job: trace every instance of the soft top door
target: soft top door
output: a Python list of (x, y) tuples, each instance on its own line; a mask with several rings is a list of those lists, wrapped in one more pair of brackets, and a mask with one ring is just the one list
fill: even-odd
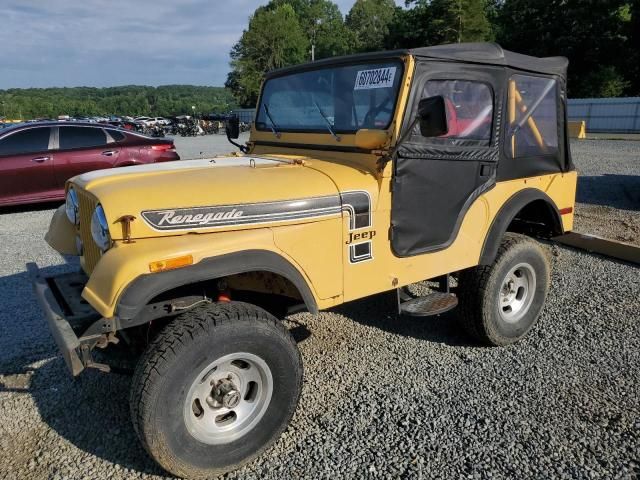
[(505, 79), (505, 70), (498, 67), (448, 62), (418, 61), (403, 128), (408, 129), (415, 118), (419, 99), (442, 94), (445, 100), (449, 132), (441, 137), (424, 138), (416, 125), (405, 142), (400, 146), (394, 166), (394, 177), (392, 183), (391, 246), (396, 256), (405, 257), (444, 249), (453, 243), (465, 214), (475, 199), (495, 184), (497, 162), (500, 156), (500, 141)]

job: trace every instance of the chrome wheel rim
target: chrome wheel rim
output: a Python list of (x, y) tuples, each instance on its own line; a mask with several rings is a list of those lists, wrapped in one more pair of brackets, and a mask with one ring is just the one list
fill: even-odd
[(536, 277), (535, 272), (532, 266), (526, 263), (520, 263), (511, 269), (504, 279), (502, 283), (498, 300), (498, 309), (502, 320), (508, 323), (516, 323), (527, 313), (531, 305), (535, 295), (536, 285)]
[(254, 428), (264, 415), (269, 405), (273, 391), (273, 377), (267, 364), (258, 356), (248, 353), (239, 352), (223, 356), (211, 363), (199, 372), (188, 391), (184, 407), (184, 418), (187, 429), (194, 438), (206, 444), (222, 444), (234, 441), (242, 437)]

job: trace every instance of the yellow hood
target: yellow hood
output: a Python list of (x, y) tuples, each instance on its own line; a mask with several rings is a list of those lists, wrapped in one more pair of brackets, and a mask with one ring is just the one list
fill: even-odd
[(135, 219), (131, 224), (131, 238), (137, 238), (261, 227), (285, 223), (302, 223), (341, 215), (339, 191), (331, 177), (317, 168), (270, 158), (252, 156), (231, 157), (174, 162), (97, 171), (75, 177), (70, 182), (91, 195), (102, 205), (107, 217), (113, 239), (122, 239), (119, 218), (131, 214)]

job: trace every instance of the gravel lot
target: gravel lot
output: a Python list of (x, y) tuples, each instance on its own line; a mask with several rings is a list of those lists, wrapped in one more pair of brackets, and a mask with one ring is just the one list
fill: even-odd
[[(454, 313), (431, 319), (415, 319), (396, 316), (393, 295), (379, 295), (315, 316), (296, 314), (287, 320), (299, 340), (306, 371), (301, 403), (290, 427), (274, 447), (261, 458), (228, 478), (514, 478), (638, 478), (640, 472), (640, 277), (638, 268), (551, 244), (546, 247), (554, 263), (551, 291), (539, 325), (522, 343), (506, 348), (493, 349), (474, 346), (459, 330)], [(43, 242), (53, 206), (0, 210), (0, 293), (0, 477), (12, 479), (163, 478), (163, 473), (142, 451), (131, 427), (127, 400), (130, 376), (104, 375), (91, 370), (73, 382), (67, 373), (32, 294), (24, 264), (34, 260), (51, 274), (75, 268)], [(574, 159), (583, 176), (579, 187), (578, 227), (604, 236), (637, 239), (640, 222), (640, 142), (585, 141), (574, 144)], [(183, 158), (230, 150), (221, 136), (176, 140)]]
[(593, 234), (616, 240), (640, 245), (640, 141), (613, 141), (585, 140), (572, 143), (572, 153), (580, 175), (577, 196), (576, 217), (576, 231)]

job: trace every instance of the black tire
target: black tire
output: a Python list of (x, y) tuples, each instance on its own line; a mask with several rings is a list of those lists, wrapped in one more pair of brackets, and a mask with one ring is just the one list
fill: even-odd
[[(295, 342), (287, 329), (276, 318), (256, 306), (239, 302), (202, 305), (182, 314), (162, 330), (149, 345), (136, 367), (130, 395), (130, 406), (134, 428), (147, 452), (167, 471), (178, 476), (192, 478), (212, 477), (233, 470), (250, 461), (270, 446), (286, 428), (296, 408), (301, 390), (303, 372), (301, 356)], [(269, 401), (264, 400), (265, 409), (257, 424), (239, 438), (227, 443), (217, 444), (202, 443), (187, 428), (188, 417), (185, 407), (190, 386), (203, 385), (203, 381), (196, 382), (205, 367), (218, 359), (243, 352), (259, 357), (272, 372), (272, 394)]]
[[(458, 279), (459, 316), (463, 327), (475, 339), (487, 345), (500, 346), (511, 344), (522, 338), (535, 324), (543, 308), (550, 281), (550, 268), (549, 263), (540, 245), (529, 237), (512, 233), (506, 233), (498, 250), (496, 258), (492, 265), (475, 267), (461, 272)], [(533, 295), (528, 301), (528, 306), (524, 308), (516, 315), (503, 306), (509, 299), (503, 297), (517, 298), (518, 292), (513, 293), (512, 286), (506, 287), (504, 282), (512, 271), (517, 275), (520, 270), (521, 277), (523, 270), (529, 277), (533, 271), (535, 287), (530, 289)], [(504, 319), (506, 315), (515, 315), (508, 321)]]

